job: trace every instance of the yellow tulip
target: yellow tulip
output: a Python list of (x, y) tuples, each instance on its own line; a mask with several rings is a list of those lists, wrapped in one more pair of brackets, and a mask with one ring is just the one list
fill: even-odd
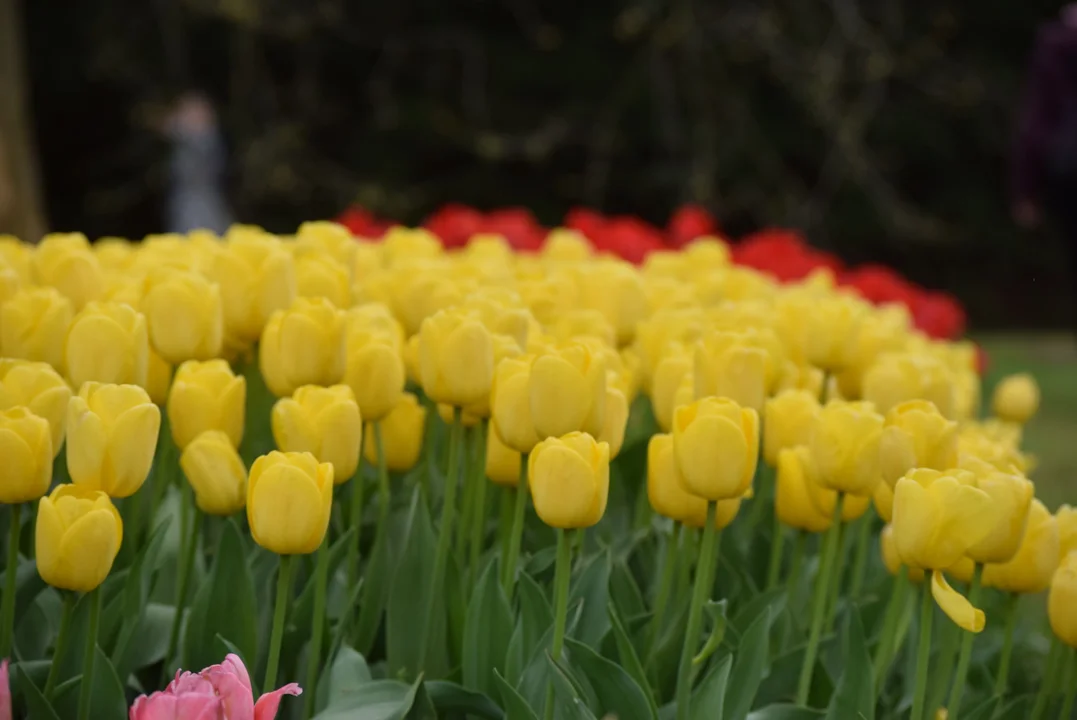
[[(419, 402), (416, 396), (410, 393), (404, 393), (401, 399), (391, 412), (377, 423), (380, 424), (388, 469), (395, 472), (405, 472), (415, 466), (418, 461), (423, 443), (427, 410)], [(366, 423), (363, 453), (367, 461), (373, 465), (378, 464), (378, 455), (373, 432), (373, 423)]]
[(976, 563), (1004, 563), (1012, 559), (1017, 552), (1023, 539), (1034, 493), (1034, 483), (1019, 475), (1005, 473), (992, 469), (989, 473), (975, 475), (976, 486), (987, 493), (995, 507), (993, 514), (994, 523), (990, 527), (988, 534), (980, 541), (969, 548), (967, 556)]
[(987, 537), (994, 523), (995, 506), (987, 493), (976, 487), (974, 475), (968, 471), (954, 470), (945, 473), (928, 469), (914, 469), (898, 481), (895, 487), (892, 524), (899, 553), (906, 564), (925, 569), (945, 569), (954, 565), (975, 545)]
[(1028, 422), (1038, 409), (1040, 400), (1040, 392), (1039, 387), (1034, 377), (1026, 372), (1005, 377), (995, 389), (992, 402), (994, 413), (1001, 419), (1021, 424)]
[(0, 485), (0, 503), (13, 504), (34, 501), (46, 494), (51, 483), (53, 454), (50, 427), (48, 420), (35, 414), (25, 407), (14, 407), (0, 411), (0, 454), (5, 464), (3, 481)]
[(776, 394), (789, 390), (802, 390), (806, 391), (816, 398), (821, 397), (826, 375), (821, 369), (805, 364), (797, 363), (788, 359), (784, 364), (775, 389)]
[(59, 372), (64, 372), (64, 353), (67, 336), (73, 317), (72, 302), (52, 287), (22, 289), (0, 306), (0, 354), (7, 357), (46, 362)]
[(419, 346), (420, 336), (416, 334), (408, 338), (403, 347), (402, 352), (407, 378), (411, 382), (417, 385), (421, 385), (421, 379), (419, 357)]
[(608, 443), (611, 461), (619, 455), (623, 443), (630, 409), (625, 394), (619, 389), (607, 386), (606, 401), (605, 422), (602, 430), (597, 437), (597, 441)]
[(893, 353), (880, 356), (865, 372), (862, 383), (862, 398), (874, 404), (879, 412), (886, 413), (899, 404), (908, 400), (922, 399), (932, 402), (944, 417), (951, 418), (955, 416), (956, 391), (953, 373), (936, 357), (921, 353)]
[(632, 341), (635, 335), (637, 323), (646, 315), (647, 305), (642, 281), (635, 267), (621, 260), (598, 262), (581, 266), (578, 279), (579, 299), (582, 307), (597, 310), (608, 320), (615, 332), (618, 343), (625, 344)]
[(77, 314), (71, 324), (67, 339), (64, 364), (73, 388), (79, 388), (87, 381), (116, 384), (131, 384), (145, 387), (147, 383), (149, 344), (146, 320), (144, 316), (126, 304), (90, 302)]
[(486, 288), (465, 298), (459, 307), (460, 311), (471, 314), (478, 318), (494, 336), (506, 336), (515, 342), (518, 351), (526, 346), (534, 319), (517, 293), (491, 288)]
[(727, 397), (742, 406), (761, 412), (767, 388), (766, 373), (767, 355), (764, 350), (747, 344), (740, 334), (719, 331), (705, 335), (696, 347), (694, 361), (695, 394), (697, 398), (712, 396)]
[(892, 485), (909, 470), (916, 467), (944, 470), (955, 467), (958, 459), (958, 445), (957, 424), (943, 417), (932, 403), (922, 400), (912, 400), (899, 403), (886, 414), (885, 423), (880, 445), (882, 476), (885, 481)]
[(218, 285), (195, 273), (175, 270), (163, 270), (149, 274), (147, 289), (140, 308), (145, 315), (152, 347), (169, 363), (176, 364), (190, 359), (207, 360), (218, 356), (222, 349), (224, 326), (220, 289)]
[(403, 265), (411, 264), (438, 257), (444, 252), (441, 243), (434, 234), (424, 228), (406, 228), (397, 226), (389, 229), (382, 239), (381, 248), (382, 256), (386, 266)]
[(759, 419), (755, 409), (741, 407), (731, 400), (724, 398), (704, 398), (675, 409), (673, 427), (674, 452), (685, 490), (711, 501), (729, 500), (741, 497), (748, 491), (755, 473), (759, 451)]
[(80, 233), (53, 233), (45, 236), (37, 246), (34, 253), (34, 272), (40, 284), (54, 287), (71, 300), (73, 307), (77, 311), (91, 301), (97, 300), (103, 291), (104, 285), (103, 273), (99, 260), (94, 254), (86, 237)]
[(855, 362), (861, 328), (870, 310), (864, 301), (845, 295), (833, 294), (815, 298), (810, 307), (810, 312), (805, 313), (803, 328), (806, 358), (811, 364), (832, 372), (841, 371)]
[(1077, 509), (1065, 504), (1060, 506), (1056, 513), (1056, 520), (1058, 525), (1060, 541), (1060, 553), (1063, 557), (1072, 552), (1077, 551)]
[(526, 355), (513, 358), (507, 358), (498, 363), (495, 372), (491, 395), (492, 426), (496, 427), (497, 435), (507, 447), (521, 453), (529, 453), (539, 440), (531, 415), (530, 400), (530, 384), (532, 356)]
[(327, 530), (331, 512), (334, 482), (333, 466), (329, 463), (319, 463), (311, 453), (282, 452), (273, 451), (256, 459), (251, 467), (247, 487), (247, 515), (252, 536), (258, 545), (279, 555), (309, 554), (315, 552), (322, 543)]
[(567, 263), (584, 262), (592, 257), (594, 250), (590, 242), (583, 234), (571, 229), (563, 228), (553, 228), (546, 236), (541, 251), (542, 258), (549, 261)]
[[(462, 409), (459, 416), (459, 420), (462, 426), (468, 428), (477, 426), (483, 420), (483, 416), (473, 411), (472, 407)], [(442, 403), (437, 405), (438, 414), (442, 421), (448, 425), (454, 422), (455, 412), (458, 409), (451, 405)]]
[(649, 376), (654, 372), (659, 360), (669, 352), (672, 344), (676, 343), (686, 347), (692, 346), (701, 337), (708, 322), (703, 312), (697, 307), (681, 307), (662, 310), (640, 322), (637, 330), (636, 345), (641, 359), (645, 374)]
[(0, 260), (14, 270), (21, 285), (29, 285), (33, 283), (33, 264), (34, 246), (22, 242), (14, 236), (0, 233)]
[(58, 455), (63, 445), (68, 405), (71, 395), (71, 389), (55, 370), (46, 363), (11, 359), (0, 359), (0, 411), (24, 405), (35, 415), (45, 419), (50, 427), (50, 439), (53, 456)]
[(894, 489), (887, 483), (883, 482), (876, 485), (872, 500), (876, 511), (885, 523), (889, 524), (892, 520), (894, 497)]
[(912, 326), (912, 320), (907, 308), (901, 304), (890, 304), (874, 308), (865, 318), (857, 337), (857, 345), (854, 355), (854, 362), (836, 376), (844, 396), (858, 398), (863, 396), (863, 382), (865, 373), (873, 366), (879, 357), (888, 353), (900, 352), (906, 349)]
[(873, 493), (875, 484), (881, 480), (880, 449), (884, 420), (869, 404), (840, 402), (836, 401), (828, 404), (820, 410), (809, 444), (820, 485), (840, 492), (868, 497)]
[(388, 414), (398, 403), (403, 393), (407, 378), (399, 339), (393, 332), (380, 329), (372, 323), (359, 324), (353, 321), (348, 327), (345, 354), (345, 368), (343, 382), (352, 389), (364, 420), (376, 421)]
[(616, 343), (616, 332), (605, 316), (598, 310), (579, 308), (573, 308), (560, 315), (550, 327), (551, 333), (561, 341), (569, 341), (582, 337), (594, 337), (611, 346)]
[(489, 396), (494, 376), (494, 341), (489, 330), (474, 316), (455, 310), (441, 310), (423, 321), (419, 335), (418, 358), (423, 389), (430, 398), (437, 402), (462, 407), (481, 402)]
[(573, 432), (559, 438), (548, 438), (536, 445), (529, 456), (528, 478), (533, 504), (540, 519), (551, 527), (565, 529), (590, 527), (596, 524), (605, 512), (609, 489), (609, 446), (605, 443), (596, 441), (587, 433)]
[(151, 348), (148, 354), (146, 389), (153, 402), (160, 406), (164, 406), (167, 401), (171, 386), (173, 371), (173, 367)]
[(11, 267), (0, 257), (0, 304), (5, 302), (16, 294), (23, 286), (23, 284), (16, 270)]
[(103, 237), (97, 239), (91, 246), (102, 267), (107, 270), (114, 270), (125, 271), (131, 268), (135, 260), (138, 246), (134, 243), (127, 239), (118, 237)]
[(775, 510), (780, 521), (789, 527), (814, 533), (821, 533), (828, 529), (831, 523), (831, 514), (819, 510), (812, 498), (812, 485), (816, 484), (810, 453), (805, 446), (783, 447), (778, 454), (777, 463)]
[[(677, 393), (686, 376), (692, 373), (694, 358), (681, 344), (675, 344), (658, 362), (654, 369), (650, 394), (653, 411), (659, 428), (665, 433), (671, 429), (676, 402)], [(694, 392), (694, 375), (693, 377), (693, 394)]]
[[(805, 467), (810, 470), (809, 478), (813, 481), (805, 484), (809, 500), (814, 506), (817, 512), (832, 519), (838, 499), (838, 492), (822, 485), (814, 459), (809, 449)], [(867, 496), (852, 494), (845, 494), (842, 501), (842, 509), (841, 520), (847, 523), (857, 519), (863, 515), (872, 502), (872, 496)]]
[(491, 482), (505, 487), (516, 488), (519, 480), (521, 460), (522, 454), (506, 445), (501, 439), (493, 422), (488, 424), (485, 463), (485, 475)]
[(122, 542), (123, 526), (120, 514), (105, 493), (76, 485), (61, 484), (39, 502), (35, 533), (35, 557), (39, 575), (48, 584), (56, 588), (77, 592), (90, 592), (102, 584), (108, 575)]
[(299, 387), (306, 385), (331, 386), (341, 381), (345, 367), (344, 313), (323, 298), (298, 298), (288, 309), (275, 311), (265, 326), (259, 347), (259, 365), (267, 385), (277, 397), (288, 397)]
[(275, 312), (290, 307), (297, 294), (297, 282), (293, 258), (277, 239), (262, 234), (230, 230), (223, 248), (215, 257), (209, 276), (219, 284), (226, 330), (229, 334), (246, 341), (253, 341), (260, 337), (270, 316)]
[(1048, 596), (1048, 615), (1052, 630), (1057, 637), (1070, 647), (1077, 648), (1077, 613), (1073, 612), (1077, 605), (1077, 553), (1064, 556), (1061, 563), (1053, 575)]
[(816, 395), (804, 390), (787, 390), (766, 401), (763, 416), (763, 452), (766, 462), (773, 467), (777, 467), (779, 455), (781, 450), (809, 443), (821, 408)]
[(354, 475), (358, 466), (362, 428), (360, 411), (350, 387), (343, 385), (321, 387), (309, 385), (298, 388), (292, 397), (278, 400), (273, 408), (271, 416), (272, 432), (278, 448), (287, 453), (311, 453), (320, 463), (330, 463), (333, 467), (333, 475), (338, 484), (345, 482)]
[(246, 501), (247, 471), (228, 435), (219, 430), (207, 430), (199, 435), (183, 449), (180, 459), (180, 465), (194, 492), (197, 506), (202, 512), (213, 515), (228, 516), (242, 510)]
[[(902, 559), (898, 553), (894, 537), (893, 525), (887, 524), (882, 530), (880, 536), (880, 546), (881, 554), (884, 564), (891, 575), (897, 575), (903, 565)], [(916, 567), (908, 567), (908, 576), (911, 581), (918, 584), (924, 581), (924, 570)]]
[(1033, 499), (1028, 513), (1026, 530), (1019, 548), (1009, 561), (1001, 564), (988, 564), (983, 568), (983, 585), (1014, 593), (1038, 593), (1048, 589), (1051, 578), (1061, 559), (1061, 547), (1057, 520), (1038, 499)]
[(188, 361), (179, 366), (172, 383), (167, 408), (173, 440), (180, 449), (184, 448), (198, 436), (207, 430), (219, 430), (225, 433), (234, 447), (238, 448), (244, 433), (246, 394), (246, 379), (241, 376), (236, 376), (226, 361), (217, 359), (204, 362)]
[(539, 438), (559, 437), (573, 431), (584, 431), (598, 436), (605, 424), (606, 385), (607, 379), (605, 359), (587, 344), (577, 341), (549, 348), (533, 360), (530, 373), (529, 400), (532, 419)]
[(324, 251), (299, 251), (295, 261), (297, 285), (297, 297), (324, 298), (340, 309), (347, 309), (351, 304), (351, 282), (348, 267)]
[(301, 224), (296, 232), (295, 241), (297, 245), (308, 249), (321, 251), (347, 267), (349, 267), (359, 244), (346, 227), (333, 221), (306, 221)]

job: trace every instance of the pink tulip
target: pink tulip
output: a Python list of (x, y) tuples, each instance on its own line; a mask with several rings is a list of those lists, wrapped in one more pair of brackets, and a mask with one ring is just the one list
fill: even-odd
[[(129, 720), (274, 720), (282, 695), (299, 695), (303, 692), (297, 684), (292, 683), (262, 696), (255, 702), (248, 672), (240, 658), (229, 653), (222, 664), (210, 666), (197, 674), (177, 671), (176, 677), (165, 690), (137, 698), (131, 708)], [(6, 719), (0, 714), (0, 720)]]
[(9, 681), (8, 660), (4, 658), (0, 663), (0, 720), (12, 720), (13, 715), (12, 711)]

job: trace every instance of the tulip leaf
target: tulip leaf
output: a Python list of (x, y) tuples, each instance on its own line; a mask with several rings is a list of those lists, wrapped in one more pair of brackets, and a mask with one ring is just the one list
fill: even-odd
[(772, 617), (776, 617), (781, 611), (787, 598), (785, 588), (776, 588), (756, 595), (741, 607), (732, 617), (727, 628), (732, 632), (734, 638), (738, 640), (745, 634), (755, 621), (770, 609)]
[(47, 586), (40, 576), (37, 569), (36, 561), (23, 559), (19, 564), (16, 576), (16, 617), (20, 617), (19, 608), (27, 608)]
[(730, 691), (726, 696), (724, 717), (733, 720), (740, 720), (746, 717), (752, 706), (767, 667), (769, 650), (769, 633), (773, 615), (770, 608), (766, 608), (752, 623), (742, 636), (736, 652), (729, 684)]
[(554, 691), (555, 717), (559, 720), (597, 720), (594, 714), (589, 708), (567, 672), (555, 661), (548, 652), (543, 655), (549, 669), (549, 677), (552, 677)]
[(610, 579), (610, 595), (615, 601), (617, 606), (628, 616), (634, 616), (648, 611), (641, 591), (625, 562), (618, 561), (613, 564)]
[(633, 679), (645, 694), (652, 716), (657, 716), (657, 710), (653, 692), (647, 679), (645, 670), (617, 612), (615, 603), (611, 601), (608, 608), (608, 613), (616, 644), (621, 666)]
[(967, 713), (962, 713), (961, 716), (965, 720), (991, 720), (995, 715), (996, 708), (999, 704), (1000, 698), (996, 696), (987, 699)]
[(521, 655), (524, 662), (529, 662), (534, 656), (542, 635), (553, 624), (553, 612), (545, 594), (531, 576), (521, 572), (518, 577), (517, 592), (519, 599), (519, 607), (518, 628), (521, 634)]
[(133, 671), (150, 666), (164, 660), (175, 611), (174, 606), (157, 603), (148, 603), (142, 613), (137, 624), (126, 625), (121, 631), (121, 635), (128, 627), (135, 628), (129, 633), (131, 637), (126, 652), (122, 658), (123, 665), (114, 664), (118, 676), (126, 678)]
[(415, 686), (392, 680), (378, 680), (362, 684), (356, 691), (347, 694), (315, 716), (315, 720), (403, 720), (411, 709), (415, 699)]
[(392, 533), (399, 532), (403, 524), (399, 520), (399, 515), (393, 514), (390, 523), (390, 531), (375, 538), (370, 557), (364, 575), (364, 588), (362, 592), (362, 600), (358, 608), (358, 620), (354, 636), (356, 649), (360, 652), (366, 654), (372, 649), (380, 627), (382, 616), (389, 599), (394, 572), (393, 548), (401, 548), (406, 540), (406, 536), (389, 538)]
[(506, 712), (505, 717), (510, 717), (514, 720), (538, 720), (537, 715), (525, 698), (495, 670), (494, 675)]
[(798, 706), (790, 704), (773, 704), (753, 712), (747, 716), (747, 720), (817, 720), (824, 717), (823, 711)]
[(90, 708), (90, 718), (123, 718), (127, 711), (126, 697), (123, 685), (113, 665), (100, 646), (95, 646), (95, 658)]
[(569, 659), (570, 665), (581, 671), (591, 684), (597, 700), (598, 713), (612, 714), (620, 720), (655, 720), (658, 714), (652, 706), (650, 699), (628, 672), (617, 664), (603, 657), (586, 645), (568, 638), (565, 642), (570, 654)]
[[(434, 707), (440, 716), (465, 716), (481, 718), (485, 720), (502, 720), (507, 716), (487, 695), (470, 690), (454, 683), (443, 681), (426, 682), (425, 689)], [(499, 681), (496, 669), (491, 674), (493, 686), (497, 687)]]
[(861, 718), (871, 720), (875, 717), (876, 696), (873, 687), (874, 677), (872, 659), (868, 649), (859, 613), (854, 609), (848, 616), (845, 631), (845, 654), (842, 673), (835, 692), (830, 702), (826, 716), (827, 720), (842, 720), (846, 718)]
[(571, 588), (569, 602), (583, 601), (582, 616), (580, 620), (578, 640), (597, 648), (610, 629), (607, 611), (611, 570), (611, 560), (608, 552), (603, 552), (593, 557), (584, 568)]
[(30, 677), (28, 673), (22, 671), (22, 663), (14, 665), (16, 672), (15, 678), (17, 686), (21, 689), (22, 695), (26, 701), (29, 711), (29, 717), (39, 720), (59, 720), (59, 716)]
[[(132, 659), (136, 653), (145, 658), (144, 648), (135, 646), (152, 645), (142, 631), (145, 615), (149, 608), (147, 603), (152, 586), (153, 577), (156, 573), (159, 554), (171, 519), (166, 517), (153, 531), (146, 545), (140, 550), (129, 568), (123, 594), (111, 603), (105, 616), (119, 603), (123, 603), (120, 617), (122, 622), (111, 658), (119, 676), (125, 679), (133, 670), (146, 666)], [(169, 628), (164, 639), (166, 646), (160, 649), (162, 658), (167, 646)], [(131, 642), (137, 635), (138, 643)], [(149, 637), (155, 639), (155, 634)]]
[(691, 720), (723, 720), (724, 714), (727, 690), (733, 658), (732, 654), (727, 654), (711, 669), (691, 695), (689, 716)]
[(224, 524), (208, 580), (199, 590), (189, 611), (184, 639), (184, 667), (205, 667), (221, 662), (216, 637), (219, 634), (233, 642), (245, 658), (256, 658), (258, 650), (258, 607), (253, 577), (246, 560), (243, 539), (233, 519)]
[(363, 656), (349, 646), (343, 646), (335, 656), (328, 668), (320, 673), (318, 685), (316, 707), (323, 708), (338, 705), (349, 695), (357, 693), (362, 686), (372, 680), (371, 672)]
[(494, 670), (504, 671), (509, 643), (513, 629), (512, 613), (500, 583), (496, 564), (490, 563), (480, 578), (470, 601), (464, 626), (464, 639), (462, 657), (462, 673), (464, 685), (487, 694), (492, 694), (495, 687)]
[[(548, 658), (552, 644), (554, 627), (551, 621), (539, 639), (531, 656), (528, 660), (517, 686), (524, 697), (537, 707), (544, 701), (546, 690), (550, 676), (550, 662)], [(571, 637), (582, 615), (582, 603), (578, 601), (568, 607), (565, 637)]]

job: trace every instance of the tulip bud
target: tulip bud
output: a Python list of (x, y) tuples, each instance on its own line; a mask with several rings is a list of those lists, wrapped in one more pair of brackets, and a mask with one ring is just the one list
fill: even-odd
[(729, 500), (741, 497), (750, 489), (755, 472), (759, 451), (759, 417), (754, 409), (741, 407), (733, 401), (725, 398), (704, 398), (675, 409), (673, 427), (674, 452), (685, 490), (711, 501)]
[(372, 328), (358, 328), (353, 324), (347, 335), (345, 369), (343, 382), (351, 388), (354, 393), (363, 418), (369, 422), (381, 419), (395, 407), (403, 394), (406, 381), (405, 366), (398, 341), (394, 336)]
[(809, 313), (805, 314), (804, 332), (806, 357), (811, 364), (832, 372), (841, 371), (856, 361), (860, 329), (869, 312), (869, 306), (861, 300), (845, 295), (824, 295), (815, 299)]
[(873, 404), (879, 412), (886, 413), (901, 403), (909, 400), (922, 399), (932, 402), (944, 417), (951, 418), (955, 417), (955, 404), (956, 400), (954, 374), (936, 357), (922, 353), (894, 353), (880, 356), (865, 372), (862, 383), (862, 398)]
[(779, 452), (784, 449), (808, 444), (821, 408), (816, 395), (803, 390), (787, 390), (766, 401), (764, 409), (763, 435), (764, 445), (763, 454), (767, 463), (773, 467), (777, 467)]
[(800, 364), (788, 360), (784, 365), (776, 386), (776, 394), (789, 390), (801, 390), (806, 391), (814, 397), (819, 398), (822, 394), (825, 378), (824, 372), (818, 368), (805, 364)]
[(350, 388), (344, 384), (330, 387), (306, 386), (298, 388), (292, 397), (278, 400), (272, 410), (272, 432), (278, 448), (289, 453), (310, 453), (320, 462), (333, 465), (333, 475), (338, 484), (345, 482), (354, 475), (358, 466), (362, 431), (360, 411)]
[(580, 302), (583, 307), (600, 311), (615, 331), (618, 343), (622, 345), (632, 341), (636, 331), (637, 323), (646, 315), (647, 305), (642, 281), (636, 268), (629, 263), (618, 260), (610, 262), (606, 261), (581, 266), (578, 284)]
[(976, 486), (988, 494), (995, 508), (993, 515), (995, 521), (984, 538), (970, 547), (966, 555), (976, 563), (1004, 563), (1012, 559), (1019, 549), (1026, 530), (1026, 524), (1034, 494), (1033, 483), (1020, 475), (1003, 473), (992, 468), (992, 472), (976, 476)]
[(609, 446), (610, 460), (615, 459), (619, 454), (623, 444), (630, 409), (625, 394), (619, 389), (607, 386), (605, 421), (604, 426), (597, 438), (598, 442), (606, 442)]
[(441, 310), (423, 321), (419, 335), (419, 367), (423, 388), (427, 395), (437, 402), (462, 407), (477, 403), (488, 397), (493, 382), (494, 366), (494, 342), (489, 331), (476, 317), (453, 310)]
[(49, 422), (52, 453), (55, 457), (63, 446), (68, 405), (71, 395), (70, 388), (54, 369), (46, 363), (20, 360), (0, 359), (0, 409), (8, 409), (24, 405), (35, 415)]
[(146, 319), (153, 348), (169, 363), (176, 364), (190, 359), (207, 360), (218, 356), (222, 349), (224, 325), (220, 289), (218, 285), (195, 273), (175, 270), (161, 270), (150, 274), (141, 307)]
[(33, 264), (34, 246), (23, 242), (13, 235), (0, 234), (0, 259), (15, 272), (20, 285), (26, 286), (33, 283)]
[(39, 502), (35, 533), (35, 556), (38, 572), (44, 581), (55, 588), (79, 592), (90, 592), (102, 584), (108, 575), (122, 543), (123, 526), (120, 514), (105, 493), (78, 485), (61, 484)]
[(884, 420), (869, 404), (849, 403), (834, 401), (821, 408), (809, 443), (820, 484), (824, 487), (841, 492), (868, 497), (873, 493), (875, 484), (881, 480), (880, 445)]
[(521, 453), (507, 446), (500, 438), (493, 423), (489, 423), (487, 434), (485, 465), (485, 475), (493, 483), (510, 488), (516, 488), (519, 482), (521, 459)]
[(345, 366), (344, 313), (323, 298), (297, 298), (289, 309), (275, 311), (265, 326), (259, 348), (259, 364), (267, 385), (272, 392), (279, 397), (289, 396), (299, 387), (305, 385), (331, 386), (341, 381)]
[(697, 398), (710, 396), (727, 397), (742, 406), (761, 412), (766, 392), (766, 371), (767, 355), (763, 349), (746, 344), (738, 333), (720, 331), (706, 335), (696, 347), (694, 362), (695, 393)]
[[(416, 396), (410, 393), (404, 393), (400, 400), (391, 412), (379, 421), (388, 469), (394, 472), (404, 472), (414, 467), (418, 461), (422, 447), (424, 437), (427, 411), (419, 402)], [(378, 465), (378, 454), (373, 431), (373, 423), (366, 423), (363, 456), (372, 465)]]
[(297, 283), (293, 259), (280, 242), (271, 236), (229, 230), (229, 235), (224, 247), (215, 257), (208, 275), (219, 284), (226, 328), (226, 332), (246, 341), (253, 341), (260, 337), (269, 318), (273, 313), (291, 306), (297, 294)]
[(168, 396), (170, 391), (173, 372), (172, 366), (155, 352), (151, 347), (148, 354), (147, 371), (147, 382), (146, 389), (152, 401), (159, 406), (164, 406), (167, 402)]
[(142, 486), (151, 468), (156, 448), (160, 423), (160, 411), (142, 387), (88, 382), (81, 387), (79, 394), (71, 398), (68, 409), (67, 430), (67, 465), (72, 482), (90, 489), (103, 491), (111, 497), (122, 498), (131, 496)]
[(28, 408), (19, 406), (0, 411), (0, 457), (4, 458), (5, 470), (0, 489), (0, 503), (13, 504), (34, 501), (46, 494), (51, 483), (53, 454), (49, 422), (31, 412)]
[(983, 583), (985, 587), (992, 587), (1009, 592), (1030, 594), (1042, 592), (1048, 588), (1053, 574), (1060, 560), (1060, 541), (1057, 521), (1038, 499), (1033, 499), (1028, 512), (1026, 530), (1018, 550), (1007, 563), (985, 565), (983, 573)]
[(343, 264), (324, 251), (308, 251), (298, 251), (295, 263), (297, 286), (297, 297), (322, 298), (327, 300), (339, 309), (347, 309), (351, 304), (351, 282), (347, 266)]
[(533, 356), (521, 356), (503, 359), (496, 367), (491, 394), (492, 426), (496, 427), (498, 437), (510, 448), (521, 453), (529, 452), (539, 441), (531, 416), (530, 401), (530, 379)]
[(544, 260), (563, 263), (581, 263), (588, 260), (592, 257), (594, 249), (589, 240), (581, 233), (575, 230), (564, 228), (553, 228), (547, 235), (541, 250), (541, 255)]
[[(881, 554), (884, 564), (891, 575), (897, 575), (903, 564), (895, 543), (893, 527), (888, 524), (882, 529), (880, 536), (880, 546)], [(911, 581), (918, 584), (924, 581), (924, 570), (910, 566), (908, 570), (908, 576)]]
[(423, 228), (408, 228), (397, 226), (389, 229), (382, 239), (381, 250), (384, 263), (388, 266), (413, 263), (438, 257), (444, 252), (440, 241), (433, 233)]
[(574, 432), (559, 438), (548, 438), (536, 445), (529, 456), (528, 478), (533, 502), (537, 515), (549, 526), (562, 529), (583, 528), (595, 525), (602, 517), (606, 509), (609, 487), (609, 448), (607, 444), (598, 442), (586, 433)]
[(1040, 398), (1040, 392), (1039, 387), (1034, 377), (1027, 373), (1021, 373), (1008, 376), (1001, 381), (995, 389), (992, 402), (994, 413), (1001, 419), (1021, 424), (1028, 422), (1036, 412), (1039, 406)]
[(1056, 516), (1056, 520), (1058, 525), (1060, 541), (1060, 552), (1063, 557), (1074, 551), (1077, 551), (1077, 510), (1068, 505), (1064, 504), (1057, 509)]
[(985, 538), (993, 526), (995, 509), (988, 494), (976, 487), (974, 476), (969, 471), (953, 470), (945, 473), (928, 469), (914, 469), (895, 484), (892, 525), (898, 550), (904, 563), (925, 569), (946, 569), (955, 564), (967, 553), (968, 549)]
[(599, 339), (602, 343), (612, 346), (616, 344), (616, 332), (605, 316), (599, 310), (576, 308), (572, 308), (562, 314), (551, 324), (550, 329), (552, 335), (562, 341), (569, 341), (583, 337), (591, 337)]
[(241, 376), (236, 376), (226, 361), (217, 359), (204, 362), (188, 361), (179, 366), (172, 383), (167, 408), (173, 440), (180, 449), (184, 448), (199, 435), (208, 430), (221, 430), (228, 436), (233, 446), (238, 448), (244, 433), (246, 395), (246, 379)]
[(1068, 646), (1077, 648), (1077, 613), (1073, 612), (1077, 605), (1077, 553), (1072, 553), (1063, 557), (1061, 563), (1053, 575), (1048, 596), (1048, 616), (1053, 633)]
[[(655, 512), (680, 522), (689, 527), (700, 528), (705, 525), (708, 508), (708, 501), (685, 490), (676, 462), (672, 434), (657, 434), (652, 436), (648, 445), (647, 489), (649, 500)], [(715, 519), (715, 529), (722, 529), (730, 524), (736, 516), (741, 504), (741, 498), (718, 501)]]
[(247, 515), (252, 536), (258, 545), (279, 555), (309, 554), (315, 552), (322, 543), (327, 530), (331, 512), (334, 482), (333, 466), (329, 463), (319, 463), (312, 454), (274, 451), (256, 459), (250, 470), (247, 488)]
[(887, 413), (880, 446), (882, 478), (891, 485), (910, 470), (916, 467), (944, 470), (957, 466), (957, 424), (944, 418), (931, 402), (922, 400), (912, 400), (898, 404)]
[(877, 483), (873, 495), (873, 503), (876, 510), (880, 517), (885, 523), (889, 524), (892, 520), (894, 497), (894, 489), (887, 483)]
[(831, 523), (831, 515), (820, 511), (812, 499), (810, 486), (817, 482), (813, 475), (810, 452), (803, 446), (781, 448), (778, 455), (777, 464), (775, 510), (780, 521), (789, 527), (813, 533), (821, 533), (828, 529)]
[[(654, 369), (651, 387), (651, 401), (657, 424), (663, 432), (669, 432), (671, 428), (677, 393), (685, 377), (692, 372), (694, 357), (681, 346), (677, 346), (671, 352), (667, 352), (658, 362)], [(694, 375), (692, 391), (694, 395)]]
[(207, 430), (199, 435), (183, 449), (180, 459), (180, 465), (194, 492), (197, 506), (202, 512), (213, 515), (228, 516), (242, 510), (246, 501), (247, 471), (228, 435), (219, 430)]
[(582, 342), (573, 342), (549, 348), (533, 360), (530, 373), (529, 398), (530, 409), (536, 432), (540, 438), (558, 437), (574, 431), (584, 431), (598, 436), (605, 423), (606, 385), (607, 377), (605, 360), (593, 348)]
[(46, 362), (59, 372), (64, 372), (64, 352), (67, 336), (73, 317), (72, 305), (70, 300), (52, 287), (22, 289), (0, 306), (0, 354), (7, 357)]
[(45, 236), (37, 246), (34, 255), (34, 270), (40, 284), (54, 287), (71, 300), (73, 307), (77, 311), (91, 301), (97, 300), (102, 293), (104, 285), (102, 268), (99, 261), (92, 251), (85, 235), (78, 233), (54, 233)]
[(143, 386), (147, 385), (149, 344), (145, 317), (127, 305), (104, 302), (90, 302), (72, 320), (67, 340), (64, 365), (72, 387), (79, 388), (88, 381), (110, 384), (129, 384)]

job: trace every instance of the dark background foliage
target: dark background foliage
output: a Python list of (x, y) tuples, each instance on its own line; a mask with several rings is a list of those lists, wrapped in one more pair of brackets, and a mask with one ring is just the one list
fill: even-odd
[(577, 204), (663, 222), (676, 204), (691, 200), (713, 210), (731, 235), (770, 225), (801, 227), (815, 244), (854, 262), (883, 261), (930, 287), (950, 289), (967, 303), (974, 327), (1072, 323), (1073, 301), (1059, 242), (1048, 233), (1020, 234), (1009, 219), (1008, 157), (1025, 65), (1038, 23), (1058, 12), (1059, 2), (851, 0), (418, 0), (171, 0), (32, 1), (23, 4), (32, 106), (50, 226), (98, 235), (140, 236), (160, 230), (169, 148), (154, 128), (165, 106), (184, 87), (206, 91), (218, 105), (230, 150), (229, 195), (240, 219), (283, 232), (357, 202), (380, 214), (416, 223), (447, 200), (488, 208), (522, 204), (550, 225)]

